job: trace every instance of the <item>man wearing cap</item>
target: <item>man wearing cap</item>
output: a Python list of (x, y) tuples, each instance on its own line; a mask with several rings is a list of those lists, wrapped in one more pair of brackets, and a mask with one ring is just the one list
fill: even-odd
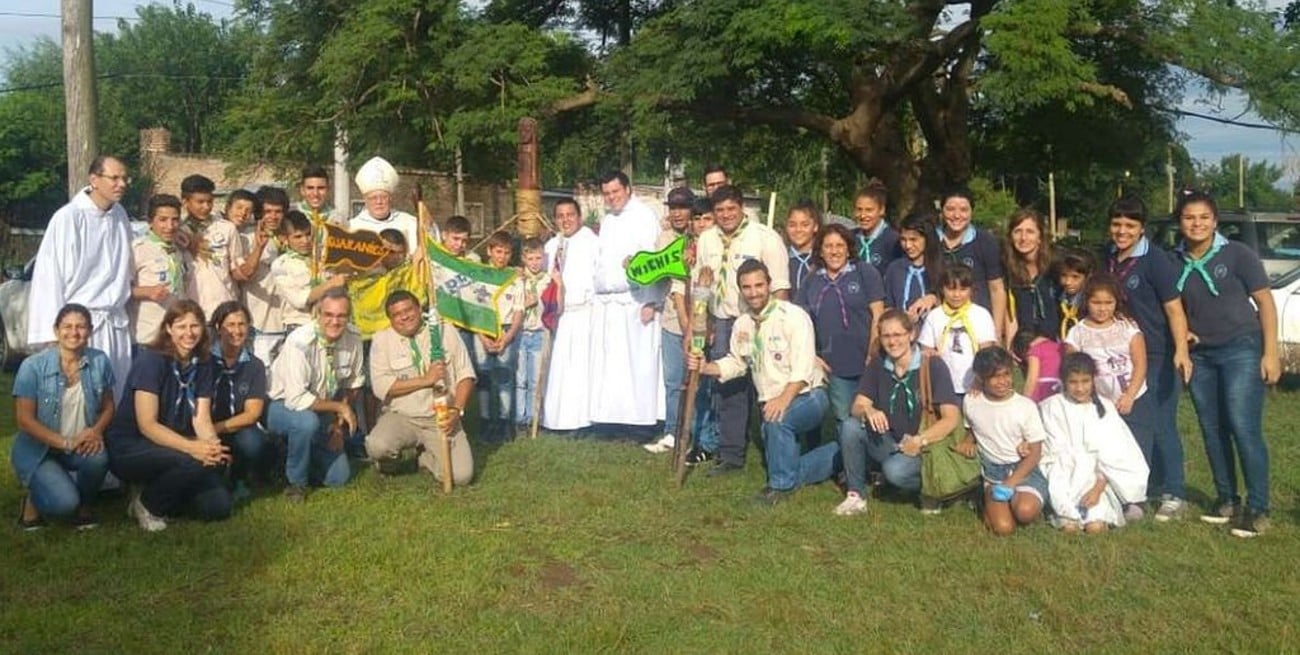
[[(661, 439), (643, 447), (650, 452), (658, 453), (671, 451), (675, 444), (680, 405), (685, 379), (684, 353), (687, 345), (684, 340), (689, 338), (689, 312), (686, 306), (686, 288), (683, 280), (674, 279), (661, 281), (660, 286), (667, 291), (666, 298), (661, 305), (660, 320), (662, 331), (662, 358), (665, 398), (665, 433)], [(661, 232), (654, 250), (661, 250), (680, 238), (690, 239), (690, 228), (695, 202), (695, 196), (688, 186), (671, 189), (666, 200), (668, 227)]]
[(599, 248), (595, 272), (595, 297), (593, 310), (591, 350), (595, 357), (592, 370), (591, 421), (595, 423), (652, 426), (664, 417), (663, 379), (660, 358), (660, 331), (656, 309), (662, 301), (663, 291), (657, 286), (642, 287), (629, 281), (625, 271), (628, 260), (639, 251), (653, 251), (660, 233), (659, 220), (651, 208), (633, 196), (630, 181), (622, 171), (611, 171), (601, 178), (601, 189), (606, 210), (598, 236)]
[(28, 302), (27, 342), (32, 345), (55, 342), (55, 317), (66, 303), (79, 303), (91, 311), (93, 327), (89, 345), (105, 352), (109, 357), (116, 382), (113, 398), (120, 398), (131, 365), (131, 344), (130, 323), (126, 310), (132, 287), (132, 234), (127, 213), (119, 203), (130, 182), (125, 165), (115, 157), (101, 156), (95, 159), (89, 170), (89, 184), (53, 215), (46, 228), (35, 260)]
[(395, 168), (383, 158), (375, 157), (365, 163), (357, 172), (355, 181), (364, 198), (365, 207), (347, 223), (351, 231), (366, 230), (377, 233), (387, 229), (398, 229), (406, 239), (409, 252), (413, 255), (423, 252), (418, 237), (418, 222), (416, 217), (392, 208), (393, 196), (399, 184), (399, 177)]

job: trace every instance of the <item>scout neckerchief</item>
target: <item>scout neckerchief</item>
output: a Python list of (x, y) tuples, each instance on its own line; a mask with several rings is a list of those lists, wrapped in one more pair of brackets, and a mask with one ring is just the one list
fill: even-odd
[(1070, 297), (1063, 297), (1059, 304), (1061, 315), (1060, 329), (1059, 330), (1061, 341), (1065, 340), (1070, 328), (1080, 323), (1081, 318), (1079, 309), (1080, 293)]
[(817, 274), (827, 282), (819, 292), (814, 302), (812, 314), (815, 318), (819, 314), (822, 303), (828, 293), (833, 290), (838, 300), (842, 325), (847, 330), (849, 326), (849, 319), (845, 297), (839, 286), (839, 281), (855, 269), (852, 263), (847, 263), (839, 272), (836, 278), (831, 278), (827, 269), (821, 269)]
[(240, 348), (235, 364), (228, 368), (219, 340), (214, 340), (211, 351), (212, 358), (217, 364), (218, 371), (214, 387), (214, 394), (220, 386), (223, 380), (229, 385), (228, 392), (229, 415), (233, 417), (236, 413), (236, 402), (235, 377), (241, 367), (251, 359), (251, 354), (247, 348)]
[(869, 263), (873, 261), (871, 255), (871, 248), (874, 243), (886, 228), (886, 221), (882, 218), (868, 236), (868, 234), (860, 228), (855, 230), (859, 247), (858, 250), (858, 257), (861, 261)]
[(739, 238), (749, 223), (746, 217), (740, 223), (736, 229), (729, 235), (723, 232), (720, 227), (717, 231), (722, 243), (721, 263), (719, 267), (717, 286), (719, 299), (725, 296), (727, 288), (727, 278), (729, 269), (730, 251), (732, 245), (735, 239)]
[(1207, 263), (1221, 251), (1223, 247), (1229, 243), (1228, 239), (1224, 237), (1216, 231), (1214, 235), (1210, 249), (1200, 258), (1192, 258), (1187, 251), (1187, 245), (1185, 240), (1180, 243), (1176, 250), (1183, 260), (1184, 264), (1181, 274), (1176, 284), (1177, 291), (1182, 292), (1191, 273), (1195, 272), (1202, 278), (1211, 295), (1218, 296), (1219, 292), (1211, 274), (1205, 267)]
[(315, 323), (315, 340), (317, 345), (324, 350), (324, 368), (323, 375), (327, 399), (332, 399), (338, 389), (338, 383), (335, 358), (337, 342), (331, 343), (325, 338), (319, 324)]
[(167, 283), (169, 291), (172, 295), (179, 295), (183, 284), (183, 270), (181, 262), (181, 257), (175, 245), (171, 242), (164, 240), (152, 230), (148, 230), (145, 234), (147, 241), (162, 249), (166, 255), (167, 265)]
[(1110, 253), (1107, 259), (1107, 267), (1109, 272), (1119, 284), (1122, 294), (1125, 288), (1124, 282), (1143, 255), (1146, 255), (1149, 250), (1149, 243), (1146, 237), (1142, 237), (1122, 263), (1119, 259), (1119, 252), (1112, 242), (1110, 249)]
[(958, 337), (955, 333), (951, 348), (945, 348), (946, 338), (952, 328), (959, 326), (963, 329), (970, 339), (973, 347), (977, 348), (978, 344), (975, 333), (970, 320), (969, 311), (973, 303), (968, 301), (959, 308), (951, 308), (945, 303), (941, 305), (942, 312), (948, 319), (941, 333), (938, 345), (940, 350), (950, 350), (956, 353), (961, 353)]
[[(1029, 292), (1032, 305), (1032, 314), (1031, 318), (1035, 320), (1042, 320), (1046, 319), (1046, 311), (1042, 293), (1039, 285), (1043, 279), (1041, 274), (1033, 279), (1027, 288)], [(1013, 318), (1017, 317), (1017, 305), (1014, 290), (1008, 290), (1009, 314)]]
[(197, 357), (191, 356), (188, 361), (188, 368), (183, 375), (179, 361), (172, 359), (172, 372), (178, 384), (178, 393), (176, 401), (171, 413), (174, 420), (178, 423), (182, 423), (180, 413), (185, 403), (189, 405), (191, 421), (196, 411), (196, 390), (194, 386), (197, 370)]
[(926, 295), (927, 291), (925, 277), (926, 268), (924, 265), (918, 266), (914, 265), (909, 262), (908, 267), (907, 276), (904, 282), (902, 298), (902, 305), (901, 309), (905, 310), (910, 306), (911, 292), (914, 280), (919, 289), (918, 299)]
[(903, 393), (908, 417), (914, 415), (916, 407), (916, 396), (911, 384), (914, 374), (920, 367), (922, 363), (922, 354), (920, 349), (913, 347), (910, 353), (910, 360), (906, 373), (900, 377), (897, 373), (897, 362), (886, 359), (887, 367), (890, 373), (893, 385), (889, 395), (887, 412), (894, 413), (899, 392)]
[(753, 367), (756, 372), (762, 369), (763, 356), (763, 339), (761, 335), (761, 326), (771, 315), (775, 310), (778, 304), (776, 298), (770, 298), (766, 305), (757, 316), (753, 317), (754, 327), (754, 333), (752, 339), (753, 355)]
[(562, 237), (559, 242), (556, 252), (554, 264), (554, 270), (562, 274), (563, 273), (565, 253), (569, 239), (569, 237)]
[(942, 226), (936, 228), (936, 233), (939, 239), (940, 244), (944, 254), (950, 257), (954, 257), (959, 250), (975, 241), (978, 235), (978, 231), (972, 223), (966, 227), (959, 242), (955, 247), (949, 248), (947, 244), (947, 240), (944, 230)]
[(534, 303), (525, 309), (523, 319), (524, 324), (531, 324), (539, 318), (542, 310), (541, 293), (545, 286), (544, 284), (549, 278), (545, 271), (539, 271), (534, 274), (525, 267), (521, 269), (524, 278), (525, 298), (529, 293), (534, 297)]
[(210, 247), (205, 243), (207, 228), (212, 225), (212, 219), (210, 215), (208, 219), (200, 219), (191, 214), (186, 217), (186, 226), (191, 234), (191, 238), (196, 240), (194, 252), (196, 256), (205, 261), (211, 258), (213, 253)]
[[(792, 280), (794, 287), (793, 291), (797, 291), (800, 287), (802, 282), (811, 270), (811, 259), (812, 255), (811, 251), (805, 253), (801, 253), (792, 246), (788, 248), (790, 258), (796, 262), (797, 266), (793, 272)], [(794, 297), (792, 292), (791, 297)]]
[[(443, 354), (441, 346), (441, 324), (437, 321), (426, 321), (428, 326), (427, 330), (430, 341), (429, 354), (426, 362), (431, 363), (443, 359)], [(412, 354), (413, 365), (416, 371), (417, 375), (421, 375), (427, 370), (424, 365), (425, 361), (418, 344), (419, 329), (416, 333), (407, 340)]]

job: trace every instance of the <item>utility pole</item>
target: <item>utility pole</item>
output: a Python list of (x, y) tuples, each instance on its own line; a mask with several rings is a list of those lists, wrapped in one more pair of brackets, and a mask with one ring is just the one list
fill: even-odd
[(65, 98), (65, 117), (68, 169), (68, 189), (70, 198), (82, 188), (91, 163), (97, 155), (98, 140), (96, 118), (96, 92), (93, 53), (92, 0), (61, 0), (62, 26), (63, 72)]

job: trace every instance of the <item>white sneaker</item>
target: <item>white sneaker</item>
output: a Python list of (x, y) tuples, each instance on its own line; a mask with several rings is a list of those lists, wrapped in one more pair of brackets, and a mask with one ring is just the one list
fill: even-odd
[(140, 500), (138, 493), (135, 493), (132, 500), (128, 505), (128, 515), (136, 520), (141, 528), (147, 532), (158, 532), (166, 529), (167, 525), (165, 520), (152, 514), (145, 508)]
[(659, 440), (642, 446), (647, 452), (654, 453), (663, 453), (671, 451), (675, 446), (675, 437), (671, 434), (666, 434)]
[(844, 499), (834, 510), (835, 515), (842, 516), (849, 516), (861, 514), (867, 512), (867, 501), (855, 492), (849, 492)]

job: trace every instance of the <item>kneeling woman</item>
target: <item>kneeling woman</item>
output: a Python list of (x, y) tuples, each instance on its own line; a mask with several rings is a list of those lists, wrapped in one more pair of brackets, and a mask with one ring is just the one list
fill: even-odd
[[(906, 493), (921, 493), (921, 453), (924, 448), (943, 439), (957, 427), (960, 420), (959, 401), (946, 366), (939, 357), (926, 358), (915, 342), (915, 328), (910, 316), (900, 308), (884, 311), (879, 321), (879, 337), (882, 357), (871, 358), (859, 383), (851, 412), (856, 419), (840, 424), (839, 440), (848, 487), (846, 497), (835, 509), (835, 514), (845, 516), (865, 513), (868, 460), (879, 464), (887, 483)], [(922, 430), (922, 405), (919, 367), (927, 363), (933, 404), (940, 416), (927, 428)], [(938, 510), (938, 503), (921, 497), (922, 510), (930, 514)]]
[(86, 346), (92, 327), (90, 312), (82, 305), (68, 304), (58, 312), (55, 322), (56, 347), (47, 349), (22, 361), (14, 381), (15, 413), (19, 430), (11, 453), (13, 469), (30, 494), (23, 500), (19, 524), (24, 530), (33, 530), (43, 526), (43, 518), (70, 517), (78, 529), (92, 528), (98, 523), (85, 504), (99, 491), (108, 470), (108, 459), (103, 448), (103, 435), (114, 413), (113, 399), (114, 377), (107, 354)]
[(215, 431), (210, 417), (214, 378), (202, 308), (189, 300), (176, 302), (165, 314), (159, 333), (151, 347), (142, 349), (133, 362), (122, 398), (106, 438), (112, 473), (133, 486), (127, 511), (145, 530), (155, 532), (166, 528), (165, 517), (175, 516), (190, 508), (200, 519), (215, 520), (229, 517), (233, 500), (223, 481), (224, 468), (230, 457)]
[(216, 307), (211, 322), (216, 338), (212, 351), (215, 380), (213, 388), (212, 419), (215, 432), (232, 448), (231, 476), (236, 499), (245, 499), (251, 494), (248, 487), (250, 471), (260, 459), (266, 439), (265, 432), (257, 425), (267, 404), (267, 376), (264, 364), (252, 355), (250, 335), (250, 313), (245, 306), (235, 301), (227, 301)]

